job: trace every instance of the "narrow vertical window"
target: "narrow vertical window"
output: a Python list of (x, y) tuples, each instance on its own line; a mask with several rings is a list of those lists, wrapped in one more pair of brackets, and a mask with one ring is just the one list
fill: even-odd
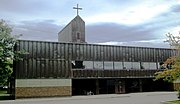
[(80, 32), (77, 32), (76, 36), (77, 34), (77, 39), (80, 39)]

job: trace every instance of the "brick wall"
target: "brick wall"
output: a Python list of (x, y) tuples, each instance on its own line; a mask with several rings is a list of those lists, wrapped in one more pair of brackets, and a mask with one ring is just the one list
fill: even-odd
[(173, 85), (175, 90), (180, 90), (180, 83), (174, 83)]
[(72, 94), (72, 89), (71, 85), (72, 87), (71, 79), (18, 79), (16, 80), (15, 97), (18, 98), (22, 98), (39, 97), (47, 97), (64, 96), (71, 96)]
[(16, 98), (20, 98), (35, 97), (47, 97), (62, 96), (71, 96), (72, 94), (71, 87), (69, 86), (62, 86), (60, 87), (24, 87), (24, 88), (22, 87), (16, 88), (16, 94), (15, 92)]

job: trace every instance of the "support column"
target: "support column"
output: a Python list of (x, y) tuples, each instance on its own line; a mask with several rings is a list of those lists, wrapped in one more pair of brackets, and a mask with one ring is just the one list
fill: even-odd
[(97, 78), (95, 84), (96, 82), (96, 95), (100, 94), (99, 93), (99, 80)]
[(142, 79), (139, 79), (139, 91), (142, 92), (143, 91), (142, 86)]
[(119, 92), (118, 86), (119, 88), (118, 84), (118, 80), (115, 80), (115, 93), (118, 94)]
[(123, 93), (127, 92), (125, 90), (125, 80), (122, 80), (122, 93)]

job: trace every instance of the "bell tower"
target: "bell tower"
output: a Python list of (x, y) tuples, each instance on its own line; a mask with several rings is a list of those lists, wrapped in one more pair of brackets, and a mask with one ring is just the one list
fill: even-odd
[(85, 40), (85, 23), (81, 17), (80, 17), (78, 12), (79, 12), (78, 10), (82, 10), (82, 8), (79, 8), (77, 3), (77, 7), (73, 7), (73, 9), (77, 9), (77, 15), (70, 23), (67, 23), (69, 24), (65, 26), (58, 34), (58, 41), (61, 42), (67, 42), (82, 43), (86, 43)]

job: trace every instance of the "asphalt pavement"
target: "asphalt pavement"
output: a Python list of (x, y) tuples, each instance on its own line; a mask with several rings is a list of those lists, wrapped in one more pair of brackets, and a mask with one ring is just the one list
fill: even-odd
[(143, 93), (138, 93), (120, 94), (113, 94), (97, 95), (81, 96), (63, 97), (44, 98), (36, 98), (24, 99), (8, 100), (0, 101), (0, 104), (162, 104), (167, 101), (176, 100), (177, 100), (177, 92), (141, 92)]

